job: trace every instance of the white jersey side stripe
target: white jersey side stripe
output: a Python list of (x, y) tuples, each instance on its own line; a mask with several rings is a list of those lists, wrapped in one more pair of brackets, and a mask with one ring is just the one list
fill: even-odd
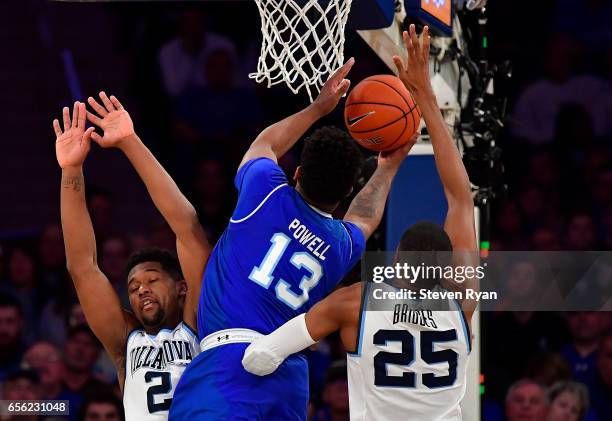
[(350, 233), (342, 221), (341, 223), (342, 227), (343, 227), (347, 234), (349, 239), (350, 250), (349, 259), (351, 259), (352, 258), (353, 248), (352, 238), (350, 234)]
[(246, 216), (240, 219), (236, 220), (230, 218), (230, 222), (233, 223), (239, 223), (243, 222), (247, 220), (255, 214), (265, 203), (270, 197), (272, 194), (278, 190), (283, 187), (288, 186), (287, 182), (282, 184), (276, 187), (269, 193), (268, 194), (253, 211)]
[(365, 283), (362, 290), (362, 294), (361, 301), (359, 319), (359, 329), (356, 346), (355, 352), (347, 352), (350, 356), (355, 357), (360, 357), (361, 353), (362, 341), (365, 323), (366, 314), (365, 307), (365, 301), (368, 294), (368, 289), (369, 283)]
[(465, 340), (468, 352), (470, 355), (472, 346), (471, 345), (471, 340), (470, 331), (467, 326), (467, 321), (464, 313), (463, 310), (457, 300), (452, 300), (452, 301), (455, 305), (457, 307), (457, 311), (460, 313), (460, 317), (462, 324), (464, 335)]

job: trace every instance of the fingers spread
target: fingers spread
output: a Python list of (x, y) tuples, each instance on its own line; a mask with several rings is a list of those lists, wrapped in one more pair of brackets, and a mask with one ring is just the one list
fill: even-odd
[(62, 132), (59, 121), (58, 119), (54, 119), (53, 122), (53, 127), (56, 137), (57, 137), (61, 136)]
[(415, 51), (412, 41), (407, 31), (403, 31), (403, 38), (408, 52), (408, 56), (409, 60), (413, 60), (414, 59)]
[(341, 83), (339, 85), (337, 89), (337, 95), (340, 97), (344, 96), (348, 91), (350, 87), (351, 82), (347, 79), (343, 79)]
[(402, 33), (402, 37), (405, 45), (408, 50), (411, 46), (411, 42), (407, 31), (403, 31)]
[(86, 118), (87, 110), (86, 112), (86, 107), (84, 103), (79, 102), (78, 112), (77, 127), (81, 128), (81, 129), (85, 128)]
[(62, 111), (64, 128), (64, 131), (66, 131), (70, 129), (70, 120), (69, 109), (68, 107), (64, 107)]
[(115, 106), (117, 110), (123, 110), (123, 107), (119, 100), (113, 95), (111, 95), (110, 100), (114, 106)]
[(100, 98), (102, 101), (107, 111), (110, 112), (115, 111), (115, 107), (114, 106), (111, 102), (103, 90), (99, 94)]
[[(107, 115), (108, 113), (105, 108), (98, 103), (93, 97), (89, 97), (88, 100), (89, 105), (101, 116), (103, 117)], [(88, 115), (90, 114), (89, 112)]]
[(79, 103), (80, 102), (76, 101), (73, 106), (72, 123), (72, 124), (74, 127), (78, 127), (79, 109)]
[(102, 138), (99, 134), (92, 130), (91, 135), (91, 139), (93, 140), (101, 146), (102, 146)]
[(89, 121), (97, 126), (101, 126), (102, 122), (102, 119), (101, 119), (92, 113), (87, 111), (86, 116)]
[(345, 64), (341, 67), (331, 76), (329, 80), (332, 80), (338, 82), (336, 83), (341, 83), (346, 76), (348, 74), (355, 62), (355, 59), (351, 57)]
[(416, 29), (414, 24), (411, 24), (409, 28), (409, 32), (411, 41), (413, 45), (413, 46), (417, 52), (420, 51), (420, 44), (416, 33)]
[(352, 56), (339, 70), (338, 77), (344, 79), (349, 72), (353, 66), (355, 62), (355, 60)]
[(430, 46), (431, 39), (429, 35), (429, 27), (425, 25), (422, 35), (423, 54), (423, 58), (426, 62), (429, 58)]
[(405, 70), (403, 61), (400, 57), (396, 56), (393, 56), (393, 60), (396, 67), (400, 76)]
[(92, 133), (96, 133), (94, 131), (94, 127), (89, 127), (84, 133), (82, 138), (82, 142), (84, 146), (85, 147), (89, 147), (91, 138), (92, 137)]

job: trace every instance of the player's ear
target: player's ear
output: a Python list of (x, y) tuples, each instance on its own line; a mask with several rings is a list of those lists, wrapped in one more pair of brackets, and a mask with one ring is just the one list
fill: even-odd
[(187, 293), (188, 287), (186, 280), (181, 280), (179, 281), (178, 281), (176, 286), (178, 295), (180, 297), (185, 297)]
[(345, 195), (345, 198), (351, 195), (354, 189), (354, 188), (355, 187), (351, 186), (348, 191)]
[(301, 176), (301, 166), (298, 166), (296, 169), (294, 174), (293, 181), (297, 184)]

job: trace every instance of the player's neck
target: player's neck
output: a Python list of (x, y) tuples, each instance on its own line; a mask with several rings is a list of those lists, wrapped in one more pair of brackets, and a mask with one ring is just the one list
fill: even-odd
[(339, 204), (328, 205), (330, 204), (323, 204), (315, 201), (309, 198), (304, 192), (298, 182), (295, 188), (302, 198), (310, 205), (326, 213), (332, 214), (335, 210)]
[(172, 330), (176, 328), (176, 327), (182, 320), (179, 314), (172, 317), (169, 317), (165, 320), (159, 325), (154, 327), (144, 326), (145, 332), (150, 335), (157, 335), (160, 331), (164, 329), (168, 329)]

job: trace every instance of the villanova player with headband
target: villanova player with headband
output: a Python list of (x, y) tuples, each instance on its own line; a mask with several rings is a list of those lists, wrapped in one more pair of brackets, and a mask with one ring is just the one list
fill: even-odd
[[(61, 216), (68, 267), (88, 323), (114, 362), (123, 396), (126, 420), (166, 420), (175, 387), (185, 368), (199, 352), (199, 343), (191, 326), (195, 327), (201, 277), (210, 252), (210, 248), (193, 207), (181, 193), (174, 182), (136, 135), (129, 115), (114, 96), (108, 97), (102, 92), (100, 96), (103, 106), (90, 97), (89, 102), (98, 115), (87, 113), (84, 103), (75, 103), (71, 121), (68, 108), (63, 109), (63, 131), (57, 119), (52, 123), (56, 134), (56, 155), (62, 171)], [(143, 180), (155, 204), (176, 235), (178, 259), (170, 252), (158, 249), (143, 250), (134, 254), (127, 264), (127, 283), (131, 312), (124, 310), (113, 287), (97, 265), (96, 242), (92, 224), (86, 205), (82, 165), (89, 151), (91, 138), (103, 147), (118, 147), (124, 152)], [(93, 127), (85, 130), (86, 117), (104, 131), (104, 137), (95, 133)]]
[(241, 162), (234, 182), (240, 194), (229, 224), (213, 251), (205, 273), (198, 315), (198, 325), (202, 352), (186, 370), (177, 388), (170, 413), (170, 419), (243, 420), (306, 420), (309, 387), (307, 363), (303, 355), (293, 355), (274, 375), (263, 378), (247, 373), (241, 365), (242, 356), (249, 343), (309, 309), (333, 290), (348, 271), (360, 259), (367, 239), (379, 224), (392, 180), (413, 143), (381, 158), (381, 164), (367, 185), (354, 200), (343, 221), (333, 219), (331, 215), (341, 201), (350, 194), (359, 172), (362, 157), (355, 143), (344, 131), (327, 127), (316, 131), (305, 141), (300, 165), (296, 171), (292, 187), (277, 162), (316, 121), (334, 109), (351, 84), (345, 78), (353, 64), (352, 58), (327, 81), (317, 99), (305, 109), (265, 129), (252, 144)]
[[(466, 313), (455, 300), (439, 303), (444, 310), (433, 310), (409, 300), (389, 300), (385, 307), (376, 304), (374, 288), (387, 292), (396, 292), (398, 287), (419, 289), (425, 287), (442, 292), (442, 279), (418, 279), (414, 285), (397, 280), (392, 284), (358, 284), (338, 290), (312, 308), (308, 313), (296, 317), (274, 332), (253, 342), (246, 350), (243, 363), (248, 372), (263, 376), (273, 372), (290, 355), (308, 347), (333, 332), (338, 331), (346, 349), (356, 351), (347, 355), (350, 411), (350, 419), (356, 421), (413, 419), (418, 420), (461, 421), (460, 403), (465, 393), (467, 364), (471, 346), (469, 323), (474, 307), (474, 302), (463, 302)], [(477, 255), (473, 202), (470, 183), (460, 155), (448, 132), (439, 110), (429, 79), (429, 30), (425, 26), (421, 44), (411, 24), (409, 34), (403, 33), (408, 49), (408, 62), (406, 66), (398, 57), (394, 58), (401, 79), (414, 96), (423, 114), (434, 150), (436, 164), (444, 189), (449, 208), (443, 228), (434, 223), (420, 222), (409, 228), (401, 237), (396, 256), (399, 262), (417, 266), (426, 261), (431, 265), (445, 266), (450, 263), (450, 252), (459, 251), (459, 260), (472, 267)]]

